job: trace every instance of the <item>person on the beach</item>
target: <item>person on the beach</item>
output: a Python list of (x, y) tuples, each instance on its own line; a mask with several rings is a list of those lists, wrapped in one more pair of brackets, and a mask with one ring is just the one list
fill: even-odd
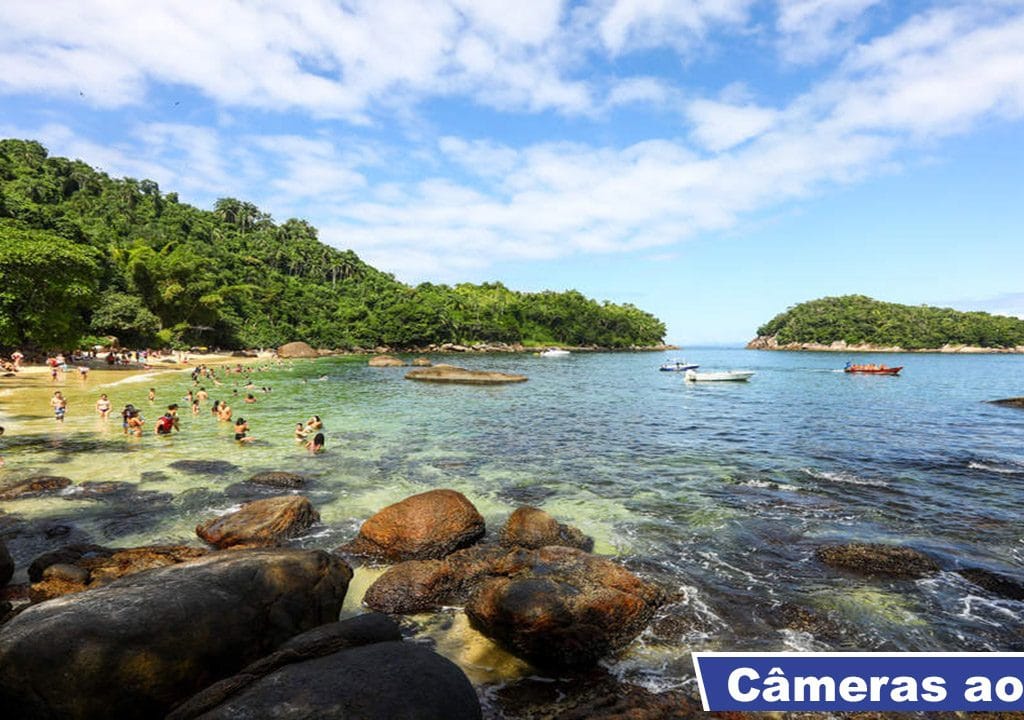
[(50, 403), (54, 410), (56, 421), (63, 423), (67, 408), (67, 404), (66, 400), (60, 391), (55, 391), (54, 395), (51, 399)]
[(311, 454), (317, 454), (325, 451), (325, 438), (323, 433), (317, 433), (312, 440), (307, 443), (306, 447)]
[(10, 355), (15, 371), (17, 371), (20, 369), (22, 360), (24, 359), (24, 355), (18, 350), (16, 350)]
[(296, 427), (294, 432), (294, 436), (297, 441), (304, 442), (307, 440), (307, 432), (304, 424), (300, 422), (296, 424)]
[(54, 382), (56, 382), (58, 378), (58, 366), (57, 362), (55, 358), (48, 358), (47, 363), (50, 368), (51, 380)]
[(241, 443), (253, 442), (254, 438), (248, 435), (249, 427), (245, 419), (240, 417), (235, 423), (234, 428), (234, 439)]
[(150, 388), (148, 394), (148, 399), (151, 403), (154, 402), (156, 397), (155, 388)]
[(107, 420), (111, 409), (111, 403), (106, 394), (101, 394), (96, 403), (96, 409), (99, 415), (102, 420)]

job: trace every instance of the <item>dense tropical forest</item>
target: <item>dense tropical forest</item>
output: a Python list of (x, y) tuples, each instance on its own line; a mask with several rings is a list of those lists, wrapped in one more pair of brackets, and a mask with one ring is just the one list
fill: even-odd
[(78, 160), (51, 156), (38, 141), (0, 140), (0, 347), (43, 350), (88, 345), (113, 335), (127, 347), (267, 347), (302, 339), (315, 347), (344, 348), (386, 346), (405, 348), (446, 342), (593, 345), (614, 348), (661, 343), (665, 330), (663, 322), (630, 304), (599, 303), (575, 291), (527, 293), (513, 291), (499, 283), (444, 285), (426, 283), (411, 287), (361, 261), (354, 252), (339, 250), (319, 242), (316, 228), (297, 218), (278, 223), (251, 203), (223, 197), (210, 212), (182, 203), (175, 192), (162, 192), (154, 180), (114, 179)]
[(1024, 345), (1024, 320), (980, 312), (963, 312), (950, 309), (925, 306), (912, 306), (883, 302), (861, 295), (849, 295), (838, 297), (828, 297), (799, 304), (778, 315), (757, 330), (759, 338), (774, 337), (779, 346), (794, 343), (811, 343), (827, 345), (841, 340), (849, 344), (867, 344), (890, 347), (898, 346), (908, 350), (937, 349), (945, 345), (964, 345), (988, 348), (1010, 348)]

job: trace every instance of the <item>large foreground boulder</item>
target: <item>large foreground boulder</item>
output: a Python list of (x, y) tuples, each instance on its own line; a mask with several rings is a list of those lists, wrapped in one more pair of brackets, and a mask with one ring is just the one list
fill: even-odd
[(448, 489), (436, 489), (412, 496), (384, 508), (363, 523), (358, 535), (353, 541), (339, 548), (340, 552), (395, 561), (415, 559), (438, 559), (475, 542), (486, 533), (484, 519), (470, 501), (461, 493)]
[(196, 528), (197, 535), (205, 541), (219, 548), (224, 548), (241, 545), (254, 546), (272, 545), (301, 533), (320, 520), (320, 516), (307, 498), (294, 494), (257, 500), (244, 504), (239, 510), (200, 523)]
[(394, 718), (416, 718), (446, 720), (478, 720), (482, 713), (473, 687), (456, 665), (419, 644), (402, 643), (398, 625), (383, 615), (366, 615), (314, 629), (287, 642), (276, 652), (245, 668), (242, 672), (203, 691), (175, 710), (167, 720), (265, 718), (283, 718), (387, 720)]
[(645, 628), (665, 596), (661, 589), (641, 579), (612, 561), (571, 548), (554, 546), (533, 550), (512, 551), (490, 569), (493, 577), (481, 583), (469, 598), (465, 610), (473, 627), (537, 666), (555, 668), (587, 666), (625, 647)]
[(320, 551), (276, 549), (219, 553), (185, 563), (134, 574), (102, 587), (32, 606), (0, 628), (0, 704), (6, 717), (28, 720), (35, 718), (161, 718), (175, 704), (263, 656), (294, 635), (336, 619), (353, 573), (341, 559)]
[(523, 375), (489, 371), (472, 370), (444, 364), (440, 364), (432, 367), (418, 368), (410, 371), (405, 375), (406, 379), (429, 382), (469, 384), (498, 384), (524, 382), (529, 378)]
[(285, 344), (277, 348), (277, 355), (281, 358), (314, 358), (319, 357), (318, 352), (305, 342), (298, 341)]
[(830, 567), (869, 576), (885, 576), (897, 578), (911, 579), (933, 574), (939, 570), (937, 562), (927, 555), (913, 548), (900, 546), (870, 543), (850, 543), (838, 545), (820, 547), (814, 552), (819, 561)]
[(583, 534), (578, 528), (560, 523), (548, 513), (538, 508), (530, 506), (521, 506), (513, 512), (499, 534), (501, 544), (509, 547), (516, 546), (536, 549), (547, 546), (558, 545), (575, 548), (589, 552), (593, 549), (594, 543), (593, 539)]

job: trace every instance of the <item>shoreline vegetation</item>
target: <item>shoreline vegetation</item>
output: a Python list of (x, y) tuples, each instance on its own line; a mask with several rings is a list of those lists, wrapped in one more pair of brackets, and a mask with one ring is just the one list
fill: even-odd
[(180, 202), (176, 192), (162, 192), (154, 180), (114, 179), (79, 160), (51, 156), (37, 141), (0, 139), (0, 305), (0, 352), (18, 349), (27, 354), (110, 345), (113, 338), (125, 348), (271, 348), (298, 340), (323, 349), (416, 348), (475, 345), (593, 347), (616, 349), (661, 345), (666, 331), (663, 321), (628, 303), (599, 302), (576, 291), (518, 292), (498, 282), (408, 285), (362, 261), (355, 253), (321, 243), (317, 228), (296, 217), (280, 223), (251, 203), (223, 197), (208, 211)]
[(747, 349), (768, 350), (832, 352), (849, 353), (853, 352), (981, 354), (988, 353), (1024, 353), (1024, 320), (1012, 317), (926, 306), (912, 306), (883, 302), (861, 295), (828, 297), (801, 303), (776, 316), (757, 330), (757, 336), (746, 345)]

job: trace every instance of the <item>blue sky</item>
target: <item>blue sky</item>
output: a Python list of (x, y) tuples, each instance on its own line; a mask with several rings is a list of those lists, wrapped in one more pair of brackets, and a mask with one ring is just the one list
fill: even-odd
[(50, 0), (44, 3), (9, 0), (0, 5), (0, 136), (38, 139), (54, 154), (79, 158), (115, 176), (146, 177), (202, 208), (227, 195), (254, 202), (278, 221), (301, 216), (320, 228), (323, 241), (355, 252), (407, 283), (499, 280), (518, 290), (575, 288), (598, 299), (634, 303), (667, 321), (669, 341), (689, 344), (746, 341), (760, 324), (790, 305), (824, 295), (858, 292), (891, 301), (1024, 314), (1024, 0), (949, 2), (861, 0), (535, 0), (514, 5), (496, 0), (198, 2)]

